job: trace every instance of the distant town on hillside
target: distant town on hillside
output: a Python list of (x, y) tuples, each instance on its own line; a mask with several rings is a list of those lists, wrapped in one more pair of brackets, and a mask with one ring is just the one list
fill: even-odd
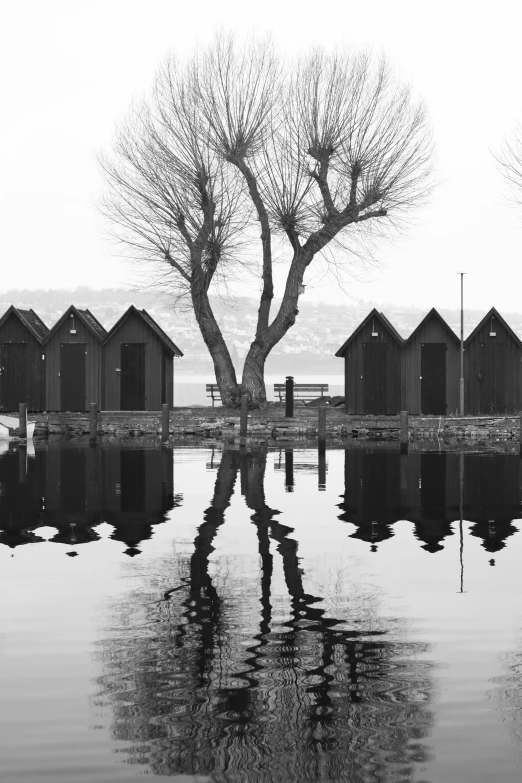
[[(131, 304), (146, 309), (169, 335), (184, 353), (184, 357), (176, 362), (176, 374), (212, 374), (212, 364), (194, 318), (189, 312), (169, 304), (164, 295), (134, 290), (110, 289), (96, 290), (85, 286), (74, 289), (34, 290), (10, 290), (0, 293), (0, 315), (12, 304), (22, 308), (33, 308), (48, 326), (52, 326), (71, 303), (89, 309), (108, 330)], [(306, 300), (306, 295), (299, 300), (299, 314), (295, 325), (270, 355), (266, 368), (267, 375), (294, 375), (343, 374), (342, 361), (333, 355), (374, 306), (384, 313), (403, 337), (407, 337), (419, 323), (427, 312), (426, 308), (400, 307), (392, 304), (348, 299), (346, 305), (335, 305)], [(214, 310), (232, 353), (236, 366), (239, 371), (254, 334), (258, 302), (254, 299), (236, 298), (227, 306), (217, 297), (213, 302)], [(460, 328), (460, 311), (456, 309), (437, 308), (458, 336)], [(482, 310), (465, 310), (465, 335), (469, 334), (486, 313)], [(511, 327), (522, 339), (522, 313), (501, 312)], [(278, 305), (277, 299), (274, 304), (274, 313)]]

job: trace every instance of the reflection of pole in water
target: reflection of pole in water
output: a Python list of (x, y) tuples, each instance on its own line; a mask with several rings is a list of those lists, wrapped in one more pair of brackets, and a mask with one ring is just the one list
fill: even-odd
[(285, 449), (285, 488), (287, 492), (293, 492), (294, 484), (294, 472), (293, 453), (293, 449)]
[(464, 581), (464, 565), (463, 552), (464, 548), (463, 539), (463, 505), (464, 483), (464, 453), (460, 451), (459, 458), (459, 498), (460, 520), (459, 526), (460, 536), (460, 593), (463, 593)]
[(320, 442), (318, 448), (318, 487), (319, 491), (324, 491), (326, 488), (326, 448), (324, 442)]
[(19, 444), (18, 449), (18, 459), (19, 481), (20, 484), (25, 483), (27, 471), (27, 449), (25, 444)]

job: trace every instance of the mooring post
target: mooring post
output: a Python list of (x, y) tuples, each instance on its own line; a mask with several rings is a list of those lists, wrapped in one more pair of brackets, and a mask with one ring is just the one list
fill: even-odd
[(326, 441), (326, 406), (318, 406), (318, 439), (320, 444), (324, 444)]
[(98, 407), (96, 402), (92, 402), (90, 405), (89, 435), (90, 444), (93, 445), (97, 442), (98, 423)]
[(163, 403), (162, 406), (161, 434), (162, 441), (167, 441), (169, 438), (170, 409), (169, 403)]
[(408, 421), (408, 411), (400, 411), (400, 448), (402, 453), (407, 453), (408, 449), (409, 442)]
[(324, 491), (326, 488), (326, 449), (324, 441), (319, 441), (318, 450), (318, 487), (319, 491)]
[(27, 439), (27, 403), (19, 403), (19, 437), (23, 439)]
[(240, 419), (240, 446), (246, 446), (247, 434), (248, 421), (249, 399), (249, 394), (245, 391), (241, 396)]
[(20, 484), (25, 483), (27, 472), (27, 451), (26, 444), (18, 444), (18, 478)]
[(285, 490), (288, 492), (293, 492), (294, 488), (294, 468), (293, 453), (293, 449), (285, 449)]
[(286, 379), (285, 402), (285, 414), (286, 418), (293, 418), (294, 412), (294, 378), (291, 376), (287, 376)]

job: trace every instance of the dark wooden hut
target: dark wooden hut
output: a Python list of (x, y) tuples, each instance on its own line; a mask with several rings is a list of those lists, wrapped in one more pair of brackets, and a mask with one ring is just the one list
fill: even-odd
[(51, 411), (86, 411), (92, 402), (100, 403), (102, 399), (102, 345), (107, 336), (105, 330), (89, 310), (78, 310), (73, 304), (51, 329), (44, 341), (46, 348), (46, 408)]
[(0, 412), (16, 412), (20, 403), (25, 401), (30, 411), (40, 411), (45, 409), (45, 349), (42, 344), (49, 331), (45, 324), (33, 310), (24, 310), (11, 306), (0, 320)]
[(460, 342), (457, 336), (434, 307), (425, 317), (404, 343), (402, 355), (401, 408), (411, 414), (442, 415), (458, 412), (459, 403), (460, 355)]
[(104, 520), (116, 528), (110, 538), (126, 543), (126, 554), (132, 556), (138, 554), (140, 542), (151, 538), (154, 526), (166, 521), (168, 513), (177, 503), (174, 497), (173, 470), (173, 454), (171, 449), (145, 448), (136, 449), (130, 444), (119, 444), (102, 450), (102, 472), (103, 480), (102, 491)]
[(522, 410), (522, 342), (496, 309), (492, 308), (484, 318), (466, 339), (464, 356), (465, 366), (465, 412), (470, 415), (484, 415), (516, 413)]
[(404, 340), (383, 314), (374, 308), (335, 354), (345, 360), (345, 409), (348, 414), (397, 414), (401, 406), (401, 353)]
[(182, 353), (167, 335), (145, 310), (139, 310), (132, 305), (110, 330), (104, 346), (104, 388), (103, 405), (106, 410), (159, 410), (163, 404), (173, 405), (173, 356), (182, 357)]

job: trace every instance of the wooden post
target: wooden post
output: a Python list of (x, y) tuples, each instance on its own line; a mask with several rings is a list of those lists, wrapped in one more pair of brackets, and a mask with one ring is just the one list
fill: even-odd
[(27, 439), (27, 403), (19, 403), (19, 437), (23, 439)]
[(19, 444), (18, 449), (18, 474), (19, 484), (25, 483), (27, 471), (27, 451), (26, 444)]
[(326, 451), (324, 442), (319, 441), (318, 452), (318, 487), (319, 491), (324, 491), (326, 488), (326, 461), (325, 457)]
[(408, 411), (400, 411), (400, 444), (401, 452), (407, 453), (408, 449), (409, 440), (408, 423)]
[(240, 421), (240, 446), (245, 446), (247, 437), (248, 418), (249, 402), (249, 394), (246, 392), (241, 394)]
[(167, 441), (169, 438), (169, 429), (170, 407), (168, 403), (164, 403), (162, 406), (161, 434), (162, 441)]
[(294, 378), (291, 376), (287, 376), (286, 379), (285, 402), (285, 414), (286, 418), (293, 418), (294, 412)]
[(522, 412), (520, 415), (520, 420), (519, 424), (520, 426), (519, 435), (520, 451), (520, 455), (522, 458)]
[(293, 453), (293, 449), (285, 449), (285, 488), (287, 492), (293, 492), (294, 486), (294, 472)]
[(90, 410), (89, 433), (90, 445), (95, 445), (97, 440), (98, 420), (98, 407), (96, 402), (92, 402), (94, 403), (90, 403)]
[(319, 443), (325, 444), (326, 438), (326, 406), (318, 406), (318, 435)]

